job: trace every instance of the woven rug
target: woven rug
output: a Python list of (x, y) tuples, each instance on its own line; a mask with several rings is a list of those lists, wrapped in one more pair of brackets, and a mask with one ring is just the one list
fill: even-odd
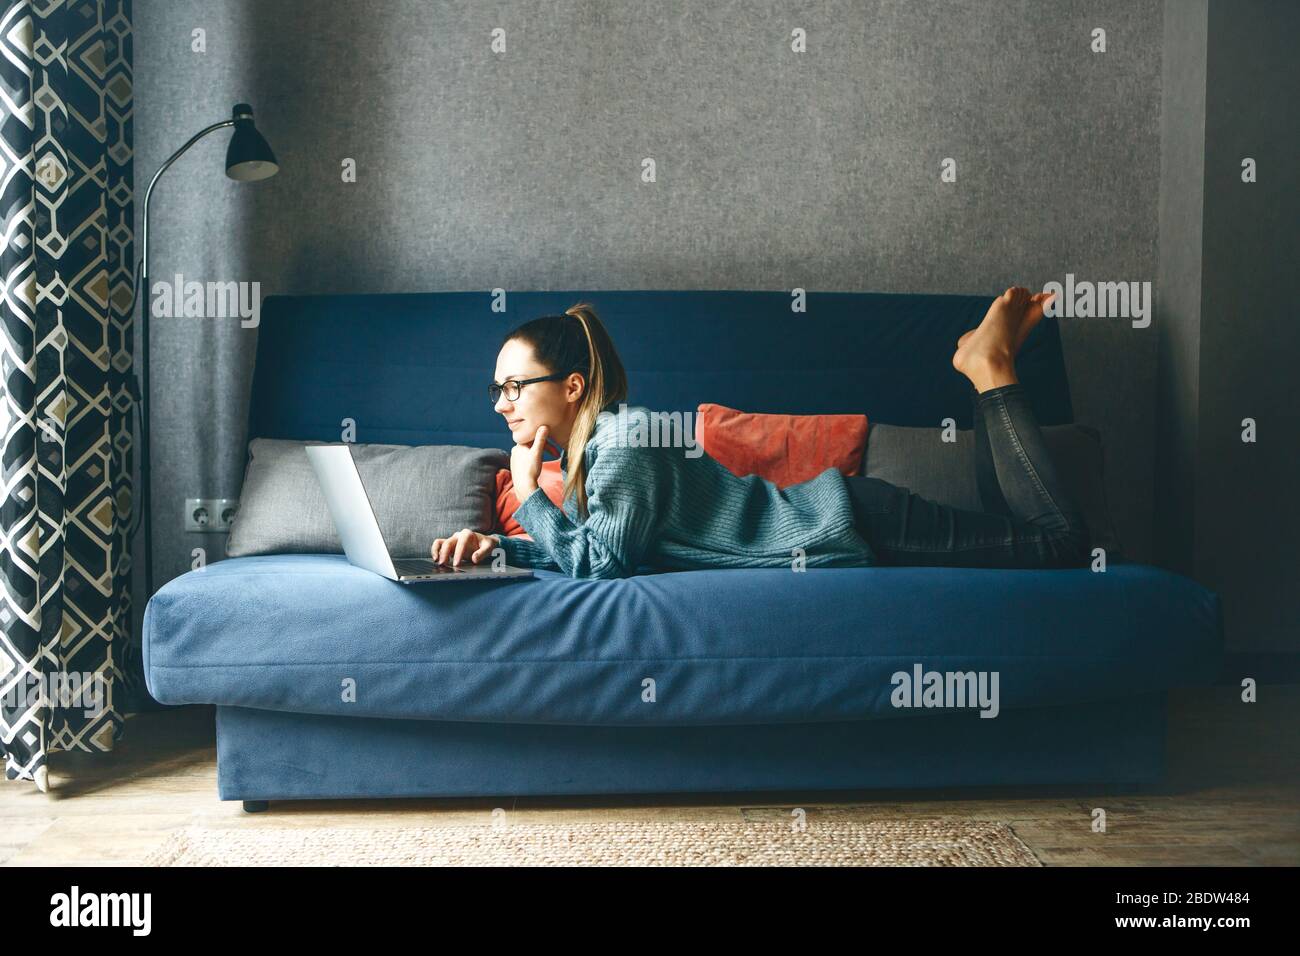
[(769, 865), (820, 866), (1040, 866), (1040, 862), (1006, 823), (939, 820), (874, 821), (808, 817), (803, 830), (793, 827), (789, 819), (693, 821), (637, 820), (555, 824), (523, 823), (421, 827), (274, 827), (260, 824), (234, 828), (192, 827), (178, 831), (143, 861), (148, 866), (376, 866), (433, 865), (472, 866), (746, 866)]

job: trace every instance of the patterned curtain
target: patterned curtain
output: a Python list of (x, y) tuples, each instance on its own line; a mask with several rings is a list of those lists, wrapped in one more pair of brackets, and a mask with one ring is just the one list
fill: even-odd
[(0, 745), (7, 779), (31, 780), (46, 790), (48, 754), (61, 750), (110, 751), (123, 732), (123, 717), (113, 700), (122, 693), (123, 655), (131, 641), (129, 520), (132, 500), (132, 314), (134, 283), (131, 0), (0, 0), (0, 215), (4, 229), (0, 260), (0, 580), (4, 584), (0, 616)]

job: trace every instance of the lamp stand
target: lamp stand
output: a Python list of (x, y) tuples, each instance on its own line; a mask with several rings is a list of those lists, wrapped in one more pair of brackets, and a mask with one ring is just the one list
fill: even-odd
[[(151, 502), (150, 421), (149, 374), (149, 305), (150, 301), (148, 277), (149, 248), (148, 243), (150, 202), (155, 185), (166, 170), (182, 155), (201, 138), (219, 129), (235, 125), (235, 120), (229, 119), (210, 125), (192, 137), (163, 163), (151, 180), (146, 192), (143, 213), (142, 252), (140, 263), (139, 314), (141, 337), (141, 367), (136, 376), (141, 410), (140, 462), (141, 484), (140, 508), (142, 515), (145, 540), (145, 604), (153, 594), (153, 548)], [(141, 523), (137, 522), (129, 535), (132, 540)]]

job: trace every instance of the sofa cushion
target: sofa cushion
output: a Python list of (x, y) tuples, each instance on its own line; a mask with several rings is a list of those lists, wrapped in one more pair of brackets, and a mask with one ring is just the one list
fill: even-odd
[[(925, 498), (964, 510), (983, 510), (975, 477), (973, 430), (955, 430), (955, 442), (942, 441), (943, 429), (873, 424), (869, 433), (862, 473), (905, 488)], [(1074, 497), (1090, 530), (1093, 546), (1105, 549), (1108, 561), (1123, 560), (1122, 545), (1109, 512), (1105, 490), (1102, 440), (1098, 429), (1078, 424), (1041, 426), (1045, 443), (1067, 492)]]
[(812, 479), (832, 466), (845, 475), (858, 475), (867, 438), (869, 420), (862, 414), (836, 414), (806, 415), (749, 413), (714, 403), (701, 403), (697, 409), (697, 440), (704, 451), (737, 476), (758, 475), (782, 488)]
[[(495, 526), (493, 530), (509, 536), (532, 540), (521, 524), (513, 516), (520, 505), (514, 491), (512, 472), (508, 467), (498, 470), (496, 477)], [(538, 485), (552, 502), (563, 508), (563, 478), (559, 458), (542, 462), (542, 468), (538, 480)]]
[[(494, 526), (496, 471), (509, 460), (502, 450), (449, 445), (409, 446), (373, 444), (352, 444), (354, 460), (390, 553), (395, 557), (427, 557), (433, 541), (466, 527), (486, 531)], [(326, 442), (257, 438), (251, 441), (239, 508), (227, 541), (226, 553), (230, 558), (276, 553), (343, 553), (342, 544), (304, 446)]]
[(144, 616), (144, 661), (149, 691), (165, 704), (206, 703), (309, 713), (452, 720), (613, 725), (772, 723), (879, 718), (919, 713), (891, 705), (892, 674), (914, 670), (998, 672), (1000, 710), (1112, 699), (1214, 678), (1223, 641), (1219, 597), (1186, 577), (1146, 565), (1120, 564), (1098, 573), (1085, 569), (1013, 570), (908, 567), (681, 571), (610, 580), (582, 580), (539, 569), (533, 579), (450, 586), (398, 584), (329, 555), (275, 555), (219, 561), (168, 581), (148, 603)]

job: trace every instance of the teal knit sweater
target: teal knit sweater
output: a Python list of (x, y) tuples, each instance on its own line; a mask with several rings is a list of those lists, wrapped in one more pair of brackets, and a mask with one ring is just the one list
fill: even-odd
[[(571, 496), (560, 509), (539, 486), (518, 506), (513, 516), (534, 541), (501, 536), (501, 546), (510, 565), (553, 569), (577, 578), (613, 578), (634, 575), (640, 565), (669, 570), (713, 568), (792, 567), (802, 548), (805, 567), (875, 565), (876, 557), (855, 529), (851, 502), (841, 474), (833, 466), (804, 482), (781, 489), (759, 476), (738, 477), (698, 447), (647, 447), (645, 428), (638, 435), (636, 424), (653, 414), (643, 406), (628, 406), (625, 417), (602, 414), (585, 448), (588, 518), (575, 521), (576, 505)], [(567, 473), (567, 449), (561, 456), (561, 473)]]

